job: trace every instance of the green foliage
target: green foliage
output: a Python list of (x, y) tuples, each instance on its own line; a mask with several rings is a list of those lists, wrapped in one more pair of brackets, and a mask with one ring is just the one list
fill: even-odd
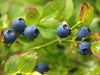
[(63, 21), (64, 19), (68, 19), (72, 16), (74, 9), (74, 5), (72, 0), (66, 0), (66, 4), (65, 9), (62, 14), (62, 16), (61, 14)]
[(17, 72), (17, 68), (16, 61), (18, 61), (18, 56), (13, 56), (11, 57), (10, 57), (6, 63), (5, 67), (5, 71), (7, 74), (11, 74), (15, 72)]
[(98, 42), (94, 42), (91, 47), (92, 52), (95, 56), (100, 57), (100, 41), (96, 41)]
[(17, 39), (18, 44), (19, 43), (31, 45), (33, 44), (34, 40), (29, 40), (24, 36), (23, 35), (25, 34), (21, 34)]
[(25, 72), (23, 73), (27, 72), (25, 73), (29, 72), (32, 72), (32, 70), (35, 66), (36, 60), (36, 53), (34, 52), (28, 52), (26, 53), (25, 53), (20, 56), (18, 62), (17, 60), (17, 64), (18, 70), (21, 72)]
[[(96, 57), (100, 57), (100, 40), (99, 36), (100, 30), (100, 14), (99, 10), (100, 10), (99, 0), (90, 0), (92, 1), (84, 0), (87, 2), (83, 2), (83, 0), (35, 0), (23, 0), (25, 1), (17, 0), (0, 0), (0, 9), (2, 13), (2, 17), (0, 19), (0, 74), (5, 70), (6, 75), (18, 75), (16, 74), (20, 73), (23, 75), (41, 75), (41, 74), (35, 71), (36, 64), (39, 62), (46, 62), (50, 67), (50, 71), (44, 73), (44, 75), (46, 74), (53, 75), (87, 75), (85, 74), (93, 75), (100, 74), (99, 63), (99, 58)], [(26, 39), (23, 33), (23, 32), (19, 34), (17, 32), (17, 38), (15, 42), (11, 44), (7, 44), (3, 43), (4, 36), (3, 33), (7, 27), (12, 30), (12, 21), (17, 18), (21, 17), (25, 19), (26, 25), (27, 26), (32, 25), (36, 25), (38, 28), (40, 33), (38, 37), (36, 39), (32, 40)], [(89, 35), (82, 39), (82, 41), (87, 41), (91, 46), (91, 50), (90, 53), (85, 56), (79, 54), (78, 49), (78, 45), (81, 41), (77, 39), (77, 33), (79, 28), (84, 27), (82, 26), (87, 26), (91, 29), (92, 33), (92, 34)], [(56, 31), (57, 27), (62, 24), (66, 24), (71, 27), (71, 33), (68, 37), (64, 38), (61, 38), (57, 37)], [(3, 71), (3, 66), (4, 68), (4, 70)]]
[(95, 4), (98, 11), (99, 10), (100, 12), (100, 7), (99, 9), (100, 5), (99, 2), (100, 4), (100, 0), (97, 0)]
[[(12, 5), (9, 9), (8, 14), (8, 18), (11, 20), (15, 19), (19, 17), (24, 13), (23, 8), (24, 8), (23, 5), (19, 4), (16, 4)], [(15, 11), (16, 11), (16, 12), (15, 13)], [(19, 14), (20, 14), (20, 15), (19, 16)], [(12, 17), (12, 15), (13, 15), (13, 16)]]
[(26, 26), (33, 25), (35, 25), (37, 23), (40, 16), (39, 17), (39, 13), (37, 9), (33, 7), (28, 7), (26, 17)]
[(43, 15), (42, 13), (43, 17), (49, 16), (47, 15), (52, 15), (52, 16), (57, 18), (58, 16), (59, 18), (59, 14), (60, 16), (65, 7), (65, 2), (66, 4), (65, 0), (56, 0), (52, 2), (50, 2), (45, 6), (43, 10)]
[(33, 51), (29, 52), (27, 52), (19, 56), (15, 55), (16, 56), (11, 56), (6, 63), (5, 67), (5, 71), (7, 74), (11, 74), (15, 72), (19, 72), (23, 73), (32, 72), (33, 68), (35, 68), (36, 62), (37, 57), (36, 59), (37, 55), (37, 53)]
[(78, 28), (80, 27), (87, 26), (91, 23), (93, 19), (94, 9), (92, 6), (88, 6), (87, 3), (83, 2), (83, 4), (81, 8), (78, 12), (76, 18), (76, 22), (78, 23), (79, 22), (83, 24), (80, 24)]
[(99, 27), (100, 23), (100, 20), (97, 16), (96, 19), (95, 17), (93, 21), (89, 26), (89, 27), (92, 31), (93, 32), (97, 33), (98, 31), (100, 35), (100, 25)]
[(48, 39), (52, 38), (50, 39), (55, 38), (57, 37), (56, 34), (56, 28), (60, 25), (59, 21), (58, 21), (50, 16), (50, 17), (43, 18), (39, 23), (38, 26), (41, 34), (44, 38)]

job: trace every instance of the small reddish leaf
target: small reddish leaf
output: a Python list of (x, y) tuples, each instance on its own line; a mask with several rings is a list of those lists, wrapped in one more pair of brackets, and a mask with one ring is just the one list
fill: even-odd
[(86, 36), (86, 37), (81, 40), (85, 41), (86, 39), (86, 41), (91, 42), (98, 41), (99, 35), (99, 33), (93, 33)]
[(86, 17), (88, 13), (89, 8), (87, 3), (85, 2), (83, 2), (83, 5), (80, 10), (81, 10), (80, 13), (80, 19), (81, 23), (82, 21), (83, 19), (83, 22)]
[(29, 8), (28, 6), (26, 17), (26, 23), (27, 27), (29, 25), (35, 25), (39, 19), (40, 16), (38, 10), (35, 8), (31, 6)]
[(70, 48), (70, 53), (75, 54), (77, 53), (78, 49), (77, 44), (75, 43), (71, 43)]
[(83, 2), (83, 4), (81, 8), (78, 12), (77, 14), (76, 21), (79, 22), (79, 21), (82, 22), (84, 21), (88, 13), (89, 9), (89, 7), (87, 3), (85, 2)]
[(91, 5), (90, 7), (86, 2), (83, 2), (83, 4), (81, 8), (78, 12), (76, 17), (76, 21), (77, 23), (79, 22), (83, 23), (80, 25), (80, 27), (89, 25), (91, 22), (92, 22), (94, 13), (94, 9)]

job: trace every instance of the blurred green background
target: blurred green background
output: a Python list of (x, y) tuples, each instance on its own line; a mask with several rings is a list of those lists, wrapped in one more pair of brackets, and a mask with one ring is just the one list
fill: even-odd
[[(95, 56), (91, 53), (85, 56), (78, 54), (74, 55), (69, 52), (70, 46), (70, 44), (68, 43), (63, 43), (61, 44), (55, 43), (53, 44), (48, 46), (35, 51), (39, 52), (38, 53), (38, 62), (46, 62), (50, 67), (50, 72), (49, 70), (48, 74), (53, 75), (100, 75), (100, 58), (99, 58)], [(8, 25), (10, 21), (20, 17), (25, 18), (26, 16), (27, 8), (28, 6), (32, 6), (36, 8), (39, 12), (41, 16), (44, 5), (48, 2), (53, 0), (0, 0), (0, 10), (2, 14), (1, 18), (5, 23), (5, 25)], [(90, 5), (94, 7), (94, 17), (92, 23), (88, 26), (92, 31), (93, 32), (99, 32), (100, 35), (100, 0), (72, 0), (73, 12), (70, 13), (72, 13), (66, 20), (70, 27), (76, 24), (76, 15), (79, 9), (81, 8), (82, 4), (83, 1), (87, 2)], [(8, 53), (8, 49), (5, 48), (4, 45), (0, 45), (0, 55), (4, 56), (2, 57), (0, 57), (0, 75), (1, 75), (5, 74), (4, 69), (4, 64), (10, 55), (11, 56), (15, 54), (18, 54), (23, 53), (27, 51), (31, 51), (28, 49), (32, 47), (31, 46), (23, 44), (16, 43), (14, 42), (15, 43), (11, 46), (9, 55), (7, 55)], [(39, 36), (35, 41), (33, 47), (37, 46), (41, 44), (41, 45), (45, 43), (49, 42), (54, 39), (45, 39), (41, 37), (41, 35), (39, 35)], [(70, 3), (69, 4), (70, 6)], [(40, 40), (42, 41), (39, 41)]]

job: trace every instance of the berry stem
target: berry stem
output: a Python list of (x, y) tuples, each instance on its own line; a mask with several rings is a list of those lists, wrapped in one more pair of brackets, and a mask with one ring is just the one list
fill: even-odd
[(34, 47), (29, 50), (39, 49), (49, 45), (59, 41), (59, 39), (55, 39), (57, 40), (54, 40), (45, 44), (35, 47)]
[[(31, 48), (30, 50), (36, 50), (47, 46), (60, 41), (65, 42), (70, 42), (71, 43), (75, 41), (71, 40), (63, 40), (62, 38), (62, 40), (59, 38), (58, 38), (54, 40), (45, 44)], [(75, 42), (80, 43), (82, 41), (77, 41)]]
[(72, 43), (73, 42), (77, 43), (81, 43), (81, 41), (77, 41), (71, 40), (62, 40), (62, 42), (68, 42)]
[(77, 26), (82, 23), (80, 22), (76, 23), (73, 27), (72, 25), (71, 29), (72, 30)]

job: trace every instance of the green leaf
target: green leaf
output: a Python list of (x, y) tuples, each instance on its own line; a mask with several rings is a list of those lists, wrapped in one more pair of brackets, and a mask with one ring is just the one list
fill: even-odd
[(79, 53), (78, 52), (78, 48), (76, 43), (74, 41), (72, 44), (71, 42), (70, 49), (70, 53), (75, 54)]
[(99, 17), (95, 17), (97, 18), (94, 18), (92, 22), (89, 26), (89, 28), (92, 32), (97, 33), (98, 31), (100, 35), (100, 21)]
[(89, 6), (89, 10), (87, 15), (83, 23), (83, 25), (87, 26), (87, 25), (91, 24), (92, 21), (94, 16), (94, 8), (91, 6)]
[(82, 41), (86, 41), (91, 42), (97, 41), (99, 37), (99, 33), (93, 33), (86, 36), (86, 37), (82, 39)]
[(96, 41), (98, 42), (93, 43), (91, 47), (91, 50), (94, 55), (100, 58), (100, 41)]
[(50, 17), (45, 17), (47, 18), (42, 19), (39, 24), (39, 27), (38, 27), (41, 34), (44, 38), (49, 39), (56, 38), (57, 37), (56, 34), (56, 30), (57, 28), (60, 24), (60, 22), (56, 20), (55, 19)]
[(55, 0), (46, 4), (43, 10), (43, 14), (41, 15), (44, 17), (51, 15), (55, 17), (56, 17), (60, 16), (63, 11), (65, 7), (66, 1), (64, 0)]
[(100, 11), (100, 0), (96, 0), (95, 4), (96, 8), (96, 9)]
[(9, 74), (19, 71), (17, 69), (17, 65), (16, 65), (18, 58), (18, 56), (16, 54), (15, 56), (11, 56), (8, 60), (5, 65), (5, 71), (8, 75)]
[(78, 23), (79, 22), (83, 23), (80, 25), (80, 27), (89, 25), (91, 23), (93, 19), (94, 12), (94, 8), (92, 6), (88, 6), (88, 4), (84, 2), (83, 3), (83, 4), (81, 8), (78, 12), (76, 18), (76, 22)]
[(38, 21), (40, 16), (38, 10), (36, 8), (32, 7), (28, 7), (26, 17), (26, 24), (27, 26), (32, 25), (36, 25)]
[(61, 17), (61, 19), (68, 19), (72, 16), (74, 8), (74, 5), (72, 0), (66, 0), (66, 5), (65, 9), (62, 14)]
[(42, 27), (38, 27), (39, 30), (41, 35), (44, 37), (42, 38), (50, 39), (57, 38), (56, 29), (48, 28)]
[(23, 54), (19, 57), (19, 59), (17, 63), (17, 67), (20, 72), (25, 72), (23, 73), (27, 72), (25, 73), (29, 72), (32, 72), (33, 68), (35, 68), (36, 61), (37, 53), (38, 52), (31, 51), (29, 52), (27, 52)]
[(60, 22), (55, 19), (51, 17), (47, 17), (43, 19), (42, 19), (39, 24), (39, 26), (47, 28), (53, 28), (53, 29), (58, 27), (60, 24)]
[(22, 33), (21, 35), (19, 35), (17, 39), (17, 43), (22, 43), (20, 44), (28, 45), (32, 46), (34, 42), (34, 40), (27, 39)]

